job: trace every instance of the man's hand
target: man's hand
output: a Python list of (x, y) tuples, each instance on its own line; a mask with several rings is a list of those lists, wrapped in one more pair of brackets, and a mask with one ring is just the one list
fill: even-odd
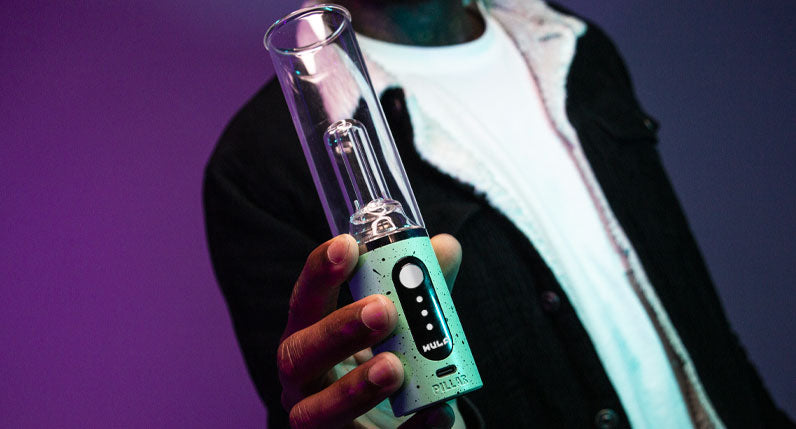
[[(403, 368), (397, 356), (387, 352), (371, 357), (369, 347), (388, 336), (394, 329), (397, 319), (397, 312), (392, 302), (384, 295), (372, 295), (336, 310), (340, 285), (350, 276), (357, 263), (359, 252), (356, 241), (349, 235), (341, 235), (321, 245), (311, 252), (295, 285), (291, 298), (287, 325), (277, 352), (277, 362), (282, 388), (282, 405), (289, 412), (291, 427), (298, 428), (374, 427), (367, 419), (356, 421), (358, 417), (366, 413), (402, 386), (403, 380)], [(438, 235), (431, 240), (449, 287), (452, 287), (461, 259), (461, 246), (451, 235)], [(421, 428), (451, 428), (454, 418), (451, 408), (444, 404), (421, 411), (400, 425), (400, 429)], [(359, 365), (337, 380), (332, 367), (352, 356)]]

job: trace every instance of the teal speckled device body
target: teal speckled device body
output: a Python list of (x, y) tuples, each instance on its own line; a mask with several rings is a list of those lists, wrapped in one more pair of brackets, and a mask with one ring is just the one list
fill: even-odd
[[(439, 402), (447, 401), (482, 387), (482, 382), (430, 240), (426, 235), (406, 239), (384, 245), (361, 254), (357, 268), (349, 283), (353, 297), (357, 300), (373, 294), (385, 294), (395, 305), (399, 318), (394, 332), (382, 342), (373, 347), (374, 353), (389, 351), (395, 354), (404, 364), (404, 385), (389, 399), (395, 416), (407, 415)], [(403, 287), (397, 277), (398, 264), (413, 258), (418, 258), (427, 269), (426, 273), (430, 279), (443, 316), (447, 326), (452, 347), (448, 355), (438, 360), (428, 358), (430, 345), (425, 345), (425, 353), (420, 353), (425, 344), (415, 344), (419, 333), (428, 327), (429, 332), (420, 335), (433, 335), (431, 325), (424, 324), (429, 315), (420, 316), (420, 305), (413, 304), (416, 297), (413, 290), (406, 289), (401, 291), (397, 289)], [(433, 308), (433, 302), (423, 302), (422, 308)], [(410, 320), (417, 326), (418, 320), (422, 321), (421, 326), (410, 327)], [(407, 315), (406, 310), (419, 313)], [(440, 369), (443, 375), (439, 376)]]

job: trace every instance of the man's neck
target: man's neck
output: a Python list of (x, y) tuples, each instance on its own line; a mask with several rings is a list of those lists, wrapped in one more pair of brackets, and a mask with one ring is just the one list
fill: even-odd
[(378, 0), (339, 0), (338, 3), (349, 9), (352, 15), (352, 22), (356, 31), (368, 37), (394, 43), (423, 46), (441, 46), (462, 43), (476, 39), (484, 30), (484, 23), (476, 8), (464, 6), (461, 0), (400, 0), (396, 1)]

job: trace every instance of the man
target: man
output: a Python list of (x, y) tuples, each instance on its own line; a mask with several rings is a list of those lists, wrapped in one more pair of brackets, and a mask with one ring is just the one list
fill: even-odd
[[(731, 332), (655, 149), (657, 125), (639, 107), (623, 64), (611, 43), (598, 29), (538, 1), (491, 3), (489, 11), (446, 0), (420, 0), (412, 2), (346, 1), (376, 87), (430, 233), (444, 233), (432, 239), (448, 281), (461, 318), (484, 381), (484, 388), (465, 399), (419, 413), (402, 424), (404, 428), (490, 425), (494, 427), (775, 427), (792, 424), (774, 405)], [(357, 261), (357, 245), (349, 235), (326, 241), (328, 230), (278, 86), (273, 80), (237, 115), (224, 134), (206, 170), (205, 197), (209, 241), (217, 276), (227, 299), (250, 372), (268, 408), (271, 427), (338, 427), (346, 425), (393, 427), (400, 424), (376, 405), (401, 386), (403, 373), (397, 358), (387, 352), (374, 357), (367, 349), (390, 333), (397, 314), (388, 298), (376, 295), (337, 308), (338, 291)]]

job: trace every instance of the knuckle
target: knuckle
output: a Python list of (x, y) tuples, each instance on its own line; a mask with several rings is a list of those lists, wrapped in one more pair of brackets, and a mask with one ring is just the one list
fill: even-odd
[(277, 367), (280, 374), (286, 379), (291, 380), (295, 378), (298, 373), (296, 362), (296, 351), (292, 341), (289, 337), (279, 345), (277, 352)]
[(290, 410), (289, 417), (289, 423), (291, 428), (298, 429), (303, 428), (307, 428), (311, 427), (311, 422), (310, 413), (306, 409), (300, 402)]

